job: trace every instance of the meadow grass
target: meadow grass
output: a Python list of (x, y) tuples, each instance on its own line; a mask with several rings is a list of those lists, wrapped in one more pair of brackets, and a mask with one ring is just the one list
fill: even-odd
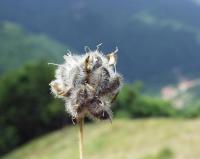
[[(84, 135), (84, 156), (88, 159), (200, 159), (200, 119), (187, 120), (179, 119), (154, 119), (134, 120), (130, 120), (114, 120), (112, 124), (105, 122), (98, 122), (95, 124), (86, 124)], [(3, 159), (79, 159), (78, 142), (78, 127), (72, 126), (57, 131), (34, 140), (28, 143), (16, 150), (3, 157)]]

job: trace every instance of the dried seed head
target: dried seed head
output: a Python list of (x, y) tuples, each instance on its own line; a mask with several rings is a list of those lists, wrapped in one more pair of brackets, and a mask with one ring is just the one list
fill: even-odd
[(83, 117), (87, 115), (97, 119), (104, 120), (112, 118), (111, 103), (114, 101), (122, 86), (122, 76), (116, 72), (117, 53), (118, 49), (111, 53), (105, 56), (99, 51), (99, 44), (96, 51), (92, 51), (88, 48), (86, 54), (81, 56), (73, 55), (70, 53), (64, 56), (65, 63), (61, 65), (55, 65), (58, 67), (56, 71), (55, 80), (50, 83), (51, 88), (52, 92), (56, 97), (61, 98), (65, 101), (66, 109), (73, 118), (78, 120)]

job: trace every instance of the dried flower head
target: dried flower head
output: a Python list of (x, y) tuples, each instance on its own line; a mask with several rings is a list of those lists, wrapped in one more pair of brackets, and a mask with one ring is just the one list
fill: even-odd
[(56, 97), (61, 98), (65, 101), (66, 108), (72, 118), (78, 120), (85, 117), (86, 115), (101, 120), (112, 119), (111, 104), (115, 99), (121, 88), (122, 84), (122, 76), (116, 72), (116, 66), (117, 56), (116, 54), (118, 50), (117, 47), (115, 51), (105, 56), (99, 50), (99, 44), (96, 50), (92, 51), (89, 49), (85, 55), (77, 56), (79, 55), (73, 55), (70, 53), (64, 55), (65, 63), (57, 66), (58, 67), (56, 71), (55, 80), (50, 83), (51, 88), (52, 92)]

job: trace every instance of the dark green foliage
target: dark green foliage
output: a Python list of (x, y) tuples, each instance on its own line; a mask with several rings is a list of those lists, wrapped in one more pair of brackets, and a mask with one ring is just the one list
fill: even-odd
[(64, 110), (64, 105), (61, 101), (56, 100), (51, 96), (48, 84), (54, 75), (54, 71), (48, 66), (46, 61), (42, 61), (36, 64), (31, 64), (27, 65), (16, 72), (12, 72), (2, 77), (0, 81), (0, 154), (4, 153), (13, 148), (17, 145), (22, 143), (36, 136), (40, 135), (44, 133), (61, 127), (67, 122), (66, 113)]
[(158, 117), (170, 117), (189, 118), (193, 118), (200, 117), (200, 104), (198, 101), (196, 104), (190, 105), (186, 107), (177, 109), (169, 102), (163, 100), (159, 98), (145, 95), (142, 95), (141, 90), (142, 86), (140, 82), (139, 82), (132, 85), (125, 85), (124, 87), (120, 93), (113, 107), (114, 111), (116, 117), (125, 118), (137, 118)]
[(134, 118), (149, 117), (171, 117), (176, 115), (177, 111), (174, 107), (172, 107), (170, 103), (162, 100), (158, 98), (142, 95), (141, 94), (141, 83), (137, 83), (133, 85), (127, 85), (123, 88), (118, 97), (115, 106), (116, 112), (116, 116), (121, 117), (130, 117)]
[(169, 102), (164, 101), (158, 98), (155, 98), (146, 96), (142, 96), (138, 98), (137, 101), (133, 102), (133, 104), (131, 106), (132, 117), (137, 117), (135, 118), (144, 117), (170, 117), (176, 114), (176, 112), (175, 108), (172, 107)]
[[(68, 123), (72, 123), (70, 118), (64, 110), (64, 103), (60, 100), (54, 99), (49, 90), (49, 82), (53, 79), (54, 73), (54, 66), (48, 66), (46, 61), (42, 61), (26, 65), (17, 71), (8, 73), (0, 78), (0, 154), (5, 153), (19, 145), (35, 137), (61, 127)], [(144, 95), (141, 94), (142, 85), (139, 81), (134, 84), (128, 84), (124, 86), (117, 99), (113, 107), (115, 115), (115, 117), (137, 118), (158, 117), (175, 117), (179, 116), (186, 117), (197, 117), (200, 113), (200, 109), (199, 105), (178, 112), (170, 103), (157, 98)]]
[(194, 118), (200, 117), (200, 103), (199, 102), (195, 104), (187, 107), (180, 111), (180, 115), (181, 117)]

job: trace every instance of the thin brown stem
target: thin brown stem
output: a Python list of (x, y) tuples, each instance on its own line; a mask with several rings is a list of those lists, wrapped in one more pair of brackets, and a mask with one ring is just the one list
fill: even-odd
[(79, 121), (79, 147), (80, 159), (83, 159), (83, 130), (84, 122), (84, 118), (81, 118)]

